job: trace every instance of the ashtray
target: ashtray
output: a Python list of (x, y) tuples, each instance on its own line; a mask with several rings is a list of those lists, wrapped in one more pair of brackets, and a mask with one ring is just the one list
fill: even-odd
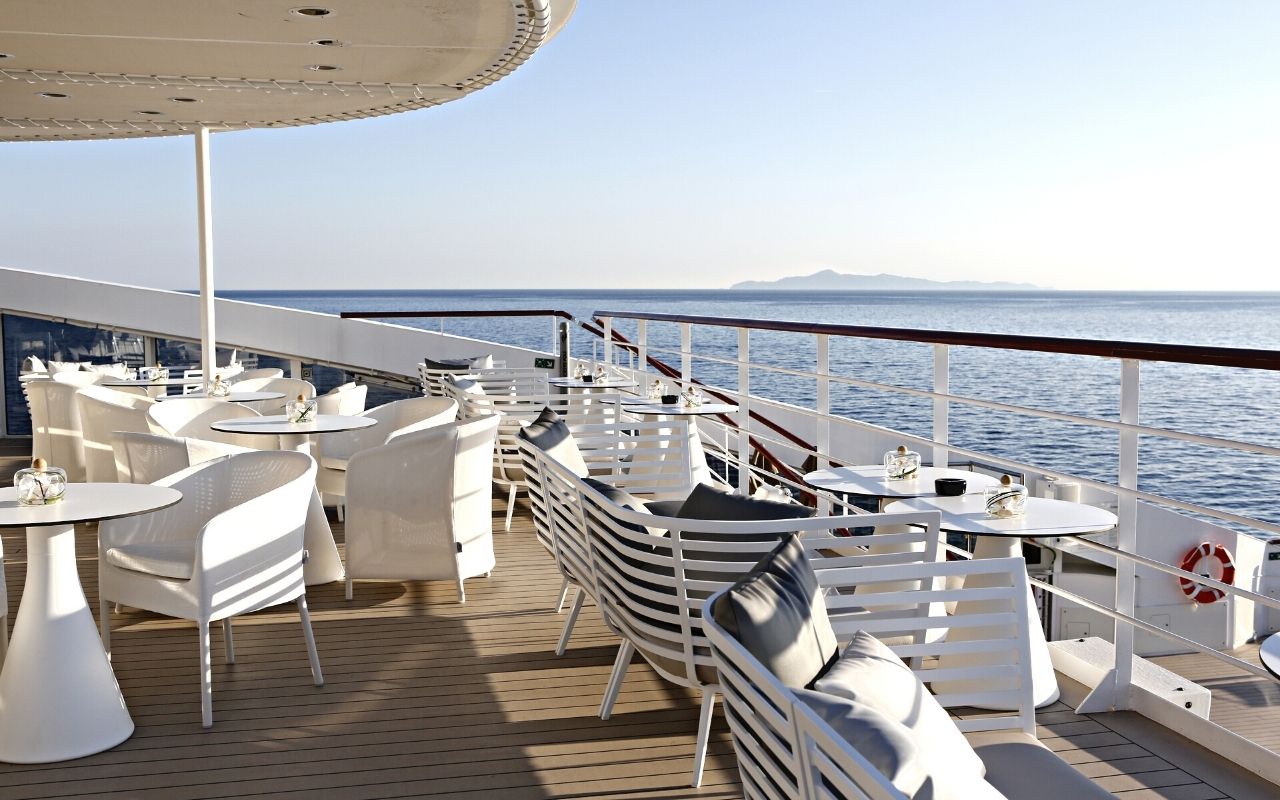
[(935, 491), (938, 496), (959, 496), (965, 494), (967, 487), (967, 480), (960, 478), (939, 478), (935, 480)]
[(586, 374), (581, 377), (581, 381), (585, 383), (594, 383), (594, 376), (590, 374)]
[(661, 396), (661, 403), (665, 405), (674, 405), (679, 402), (679, 395), (675, 394), (665, 394)]

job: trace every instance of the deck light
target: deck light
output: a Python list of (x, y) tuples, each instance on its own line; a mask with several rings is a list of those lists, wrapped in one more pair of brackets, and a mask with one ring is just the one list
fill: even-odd
[(64, 93), (54, 92), (38, 92), (38, 96), (49, 99), (62, 99), (68, 97), (68, 95)]
[(309, 42), (308, 44), (325, 47), (344, 47), (348, 44), (346, 42), (334, 39), (317, 39)]
[(300, 7), (291, 9), (290, 13), (302, 17), (315, 19), (333, 15), (333, 10), (319, 7)]
[(197, 98), (183, 97), (172, 97), (168, 98), (171, 102), (182, 103), (195, 103), (200, 102)]
[(326, 64), (313, 64), (306, 66), (306, 69), (313, 71), (337, 71), (341, 69), (339, 66)]

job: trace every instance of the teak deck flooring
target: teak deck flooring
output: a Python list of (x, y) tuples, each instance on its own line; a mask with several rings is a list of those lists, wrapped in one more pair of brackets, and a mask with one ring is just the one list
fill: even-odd
[[(617, 645), (591, 606), (585, 608), (565, 657), (552, 653), (564, 617), (550, 609), (561, 583), (553, 562), (535, 541), (523, 503), (510, 534), (501, 532), (503, 503), (495, 499), (494, 514), (498, 567), (492, 578), (467, 581), (467, 603), (459, 605), (451, 582), (358, 583), (354, 601), (344, 601), (342, 583), (309, 588), (308, 598), (327, 684), (313, 687), (296, 614), (274, 609), (235, 620), (236, 664), (225, 664), (219, 627), (214, 629), (214, 728), (200, 728), (195, 625), (136, 611), (113, 615), (113, 665), (138, 730), (113, 750), (74, 761), (43, 765), (0, 764), (0, 798), (151, 798), (278, 797), (343, 798), (428, 797), (491, 800), (554, 798), (732, 798), (740, 795), (732, 749), (722, 717), (716, 718), (702, 789), (688, 787), (698, 707), (694, 694), (662, 681), (641, 662), (633, 663), (610, 722), (595, 716)], [(1080, 717), (1059, 703), (1039, 714), (1041, 740), (1097, 783), (1125, 800), (1249, 800), (1265, 797), (1200, 748), (1129, 713)], [(2, 530), (11, 625), (25, 573), (25, 536), (21, 530)], [(77, 536), (81, 577), (91, 605), (96, 607), (95, 530), (83, 527)], [(0, 460), (0, 477), (7, 478), (14, 463)]]

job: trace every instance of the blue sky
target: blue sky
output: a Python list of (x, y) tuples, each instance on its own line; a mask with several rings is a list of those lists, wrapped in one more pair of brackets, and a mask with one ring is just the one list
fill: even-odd
[[(1280, 4), (1269, 2), (711, 2), (629, 4), (584, 0), (562, 33), (514, 75), (457, 103), (393, 117), (288, 130), (219, 134), (214, 137), (215, 255), (221, 288), (710, 288), (825, 269), (949, 279), (1011, 280), (1072, 289), (1280, 289)], [(0, 264), (171, 288), (195, 285), (194, 143), (179, 139), (0, 145)]]

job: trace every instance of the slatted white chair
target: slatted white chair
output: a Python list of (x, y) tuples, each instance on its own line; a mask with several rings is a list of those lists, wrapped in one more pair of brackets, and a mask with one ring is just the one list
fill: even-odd
[(510, 531), (518, 491), (528, 488), (517, 435), (522, 427), (537, 418), (544, 408), (552, 408), (575, 432), (581, 425), (613, 422), (619, 419), (620, 394), (557, 394), (544, 382), (535, 380), (525, 383), (504, 379), (493, 382), (478, 382), (484, 391), (476, 391), (476, 385), (464, 382), (445, 382), (445, 393), (457, 401), (461, 419), (497, 414), (502, 417), (494, 453), (494, 482), (507, 490), (508, 497), (504, 530)]
[(102, 386), (87, 386), (77, 391), (76, 397), (81, 423), (81, 443), (84, 459), (86, 480), (90, 482), (117, 482), (118, 469), (112, 445), (112, 434), (117, 431), (152, 432), (147, 410), (157, 402), (149, 397), (122, 393)]
[(27, 400), (33, 433), (32, 456), (45, 458), (48, 464), (66, 469), (69, 482), (85, 482), (85, 466), (83, 450), (81, 445), (82, 423), (75, 393), (80, 389), (77, 385), (51, 380), (31, 380), (22, 385)]
[[(984, 741), (1035, 743), (1035, 721), (1027, 624), (1027, 578), (1022, 558), (863, 566), (852, 570), (812, 550), (809, 555), (837, 641), (846, 642), (861, 630), (891, 642), (889, 649), (906, 661), (919, 680), (939, 692), (931, 696), (944, 708), (987, 706), (1013, 711), (953, 721), (978, 746)], [(907, 800), (908, 796), (871, 763), (876, 754), (859, 752), (823, 718), (805, 687), (785, 684), (719, 623), (716, 612), (726, 593), (721, 589), (707, 601), (702, 623), (718, 675), (746, 799), (859, 797), (877, 800)], [(946, 681), (974, 677), (991, 680), (990, 691), (959, 695), (937, 690)], [(984, 609), (940, 617), (930, 615), (930, 604), (953, 599), (981, 601)], [(987, 667), (940, 667), (936, 657), (963, 653), (981, 652)], [(964, 627), (985, 632), (969, 642), (951, 643), (930, 633)], [(1047, 796), (1064, 796), (1053, 777), (1040, 773)], [(1080, 787), (1066, 796), (1094, 797), (1089, 788)], [(964, 580), (961, 588), (947, 588), (947, 581)], [(950, 753), (956, 761), (947, 767), (958, 769), (959, 752)], [(986, 778), (1000, 785), (989, 765)], [(886, 592), (862, 591), (882, 584)], [(1036, 767), (1028, 762), (1022, 766), (1037, 773)], [(961, 607), (977, 608), (978, 603), (963, 603)], [(951, 792), (945, 796), (975, 796)]]
[(491, 453), (498, 424), (496, 416), (447, 422), (401, 435), (383, 445), (359, 451), (351, 457), (346, 474), (347, 507), (346, 532), (346, 597), (351, 600), (354, 580), (455, 580), (459, 602), (465, 602), (465, 579), (481, 575), (488, 576), (496, 565), (493, 547), (490, 478)]
[[(693, 472), (688, 450), (687, 419), (664, 422), (646, 420), (579, 425), (574, 436), (574, 443), (582, 455), (590, 477), (654, 505), (655, 512), (673, 512), (693, 488)], [(571, 589), (575, 590), (575, 597), (556, 647), (557, 656), (564, 653), (586, 599), (596, 597), (588, 562), (585, 528), (578, 516), (554, 518), (555, 514), (565, 515), (576, 507), (576, 491), (566, 481), (544, 480), (543, 462), (553, 457), (518, 434), (515, 439), (519, 448), (529, 490), (531, 510), (537, 538), (553, 557), (562, 576), (562, 583), (555, 609), (560, 613)], [(640, 465), (661, 459), (666, 467), (662, 470), (635, 469)]]
[(439, 360), (425, 359), (417, 365), (421, 388), (425, 396), (444, 396), (442, 383), (448, 376), (467, 376), (479, 370), (490, 369), (506, 369), (506, 363), (487, 357), (478, 358), (446, 359)]
[(348, 465), (354, 455), (364, 450), (386, 444), (406, 434), (454, 421), (457, 416), (457, 405), (453, 400), (446, 398), (414, 397), (381, 405), (355, 415), (377, 420), (377, 424), (366, 428), (329, 434), (318, 439), (316, 449), (319, 472), (316, 485), (327, 500), (331, 498), (337, 502), (339, 519), (343, 519)]
[(135, 517), (104, 521), (99, 528), (99, 587), (102, 640), (110, 654), (110, 606), (112, 602), (197, 622), (199, 644), (202, 726), (212, 726), (210, 624), (222, 620), (227, 662), (235, 662), (231, 617), (291, 601), (296, 603), (302, 622), (314, 684), (324, 685), (307, 609), (303, 572), (305, 519), (314, 488), (315, 463), (308, 455), (287, 451), (238, 453), (199, 464), (156, 482), (182, 491), (184, 499), (167, 509)]
[(366, 401), (368, 388), (367, 384), (357, 384), (353, 382), (349, 382), (336, 387), (328, 392), (317, 397), (317, 415), (340, 415), (351, 416), (360, 414), (366, 410)]

